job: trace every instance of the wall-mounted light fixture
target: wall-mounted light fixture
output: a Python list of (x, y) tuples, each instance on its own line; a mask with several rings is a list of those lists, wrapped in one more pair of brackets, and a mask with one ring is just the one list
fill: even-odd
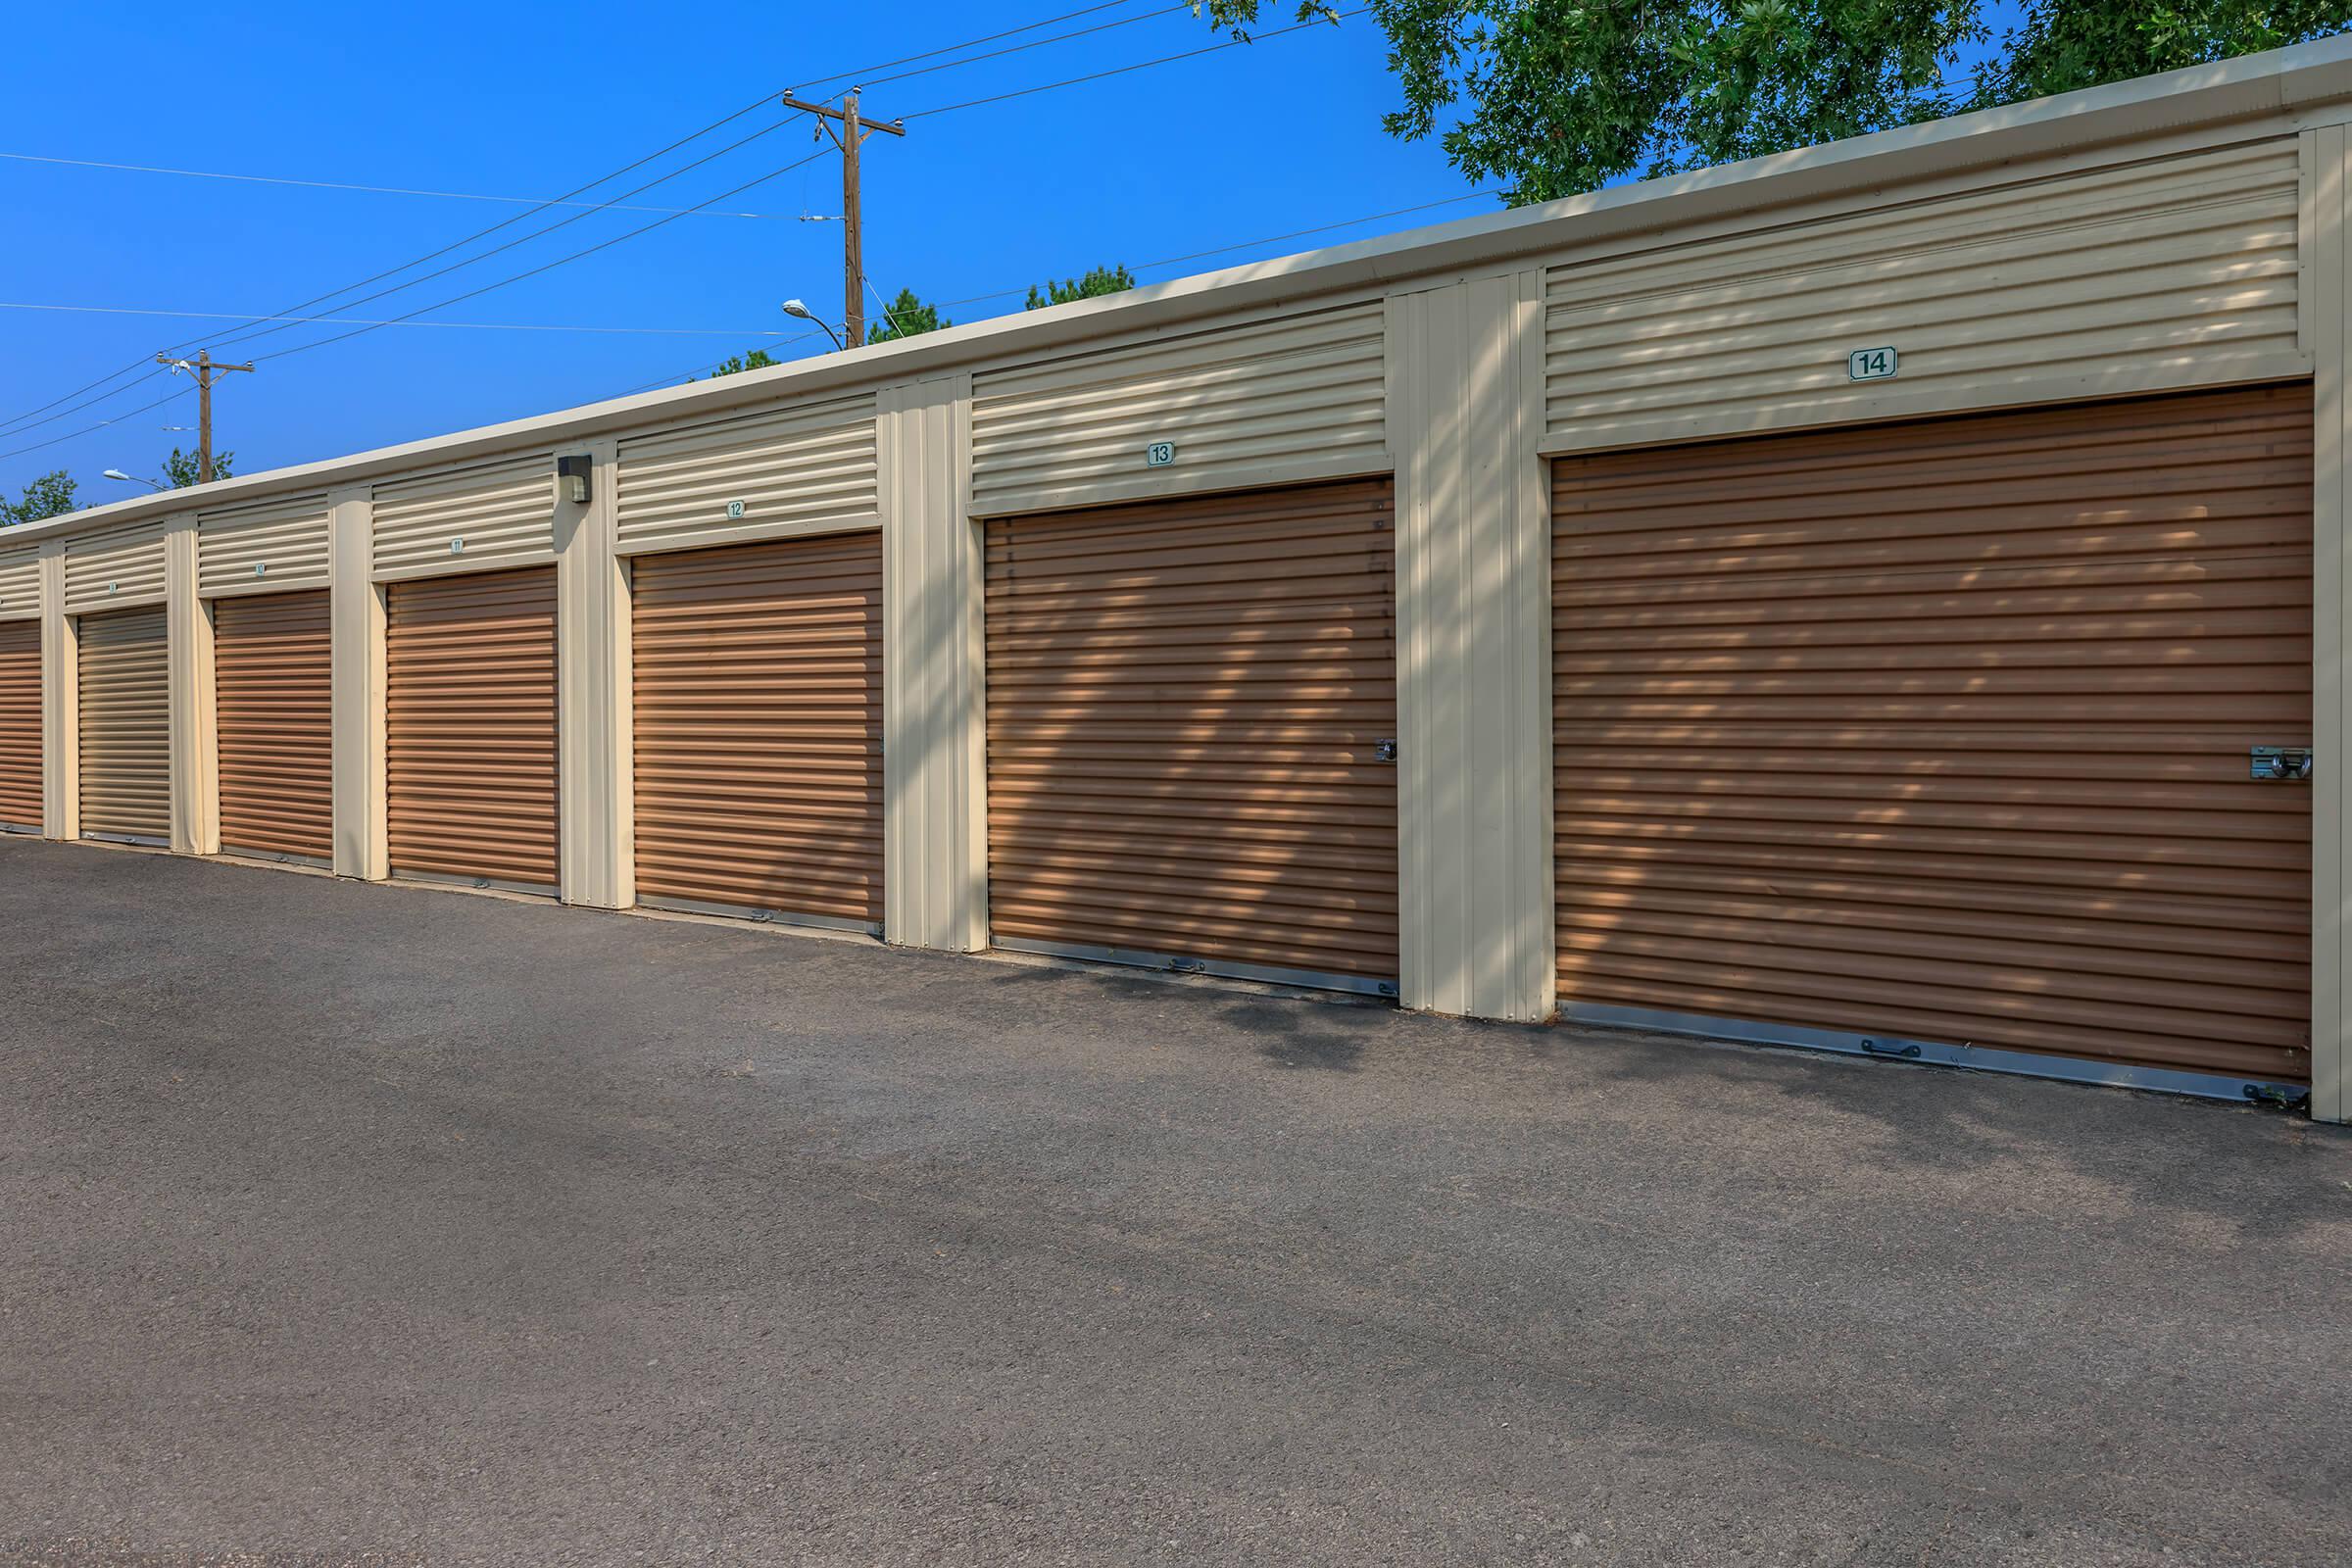
[(588, 454), (559, 456), (556, 461), (560, 490), (572, 504), (586, 504), (591, 497), (590, 478), (592, 460)]

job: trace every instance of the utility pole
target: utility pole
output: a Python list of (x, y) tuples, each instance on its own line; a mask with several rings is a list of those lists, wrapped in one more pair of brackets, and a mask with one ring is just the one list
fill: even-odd
[(156, 363), (170, 368), (176, 373), (184, 370), (195, 376), (200, 393), (200, 483), (211, 483), (214, 477), (213, 447), (212, 388), (219, 375), (234, 371), (252, 372), (255, 368), (252, 362), (239, 365), (217, 365), (209, 359), (209, 350), (203, 350), (194, 362), (163, 354), (156, 355)]
[[(864, 320), (862, 308), (861, 211), (859, 176), (859, 147), (867, 135), (877, 131), (905, 137), (903, 120), (886, 122), (861, 120), (858, 91), (854, 89), (844, 97), (842, 109), (806, 102), (787, 92), (780, 100), (784, 107), (816, 115), (824, 131), (833, 138), (843, 157), (845, 292), (844, 335), (848, 348), (859, 347), (864, 341)], [(838, 122), (839, 130), (824, 122)]]

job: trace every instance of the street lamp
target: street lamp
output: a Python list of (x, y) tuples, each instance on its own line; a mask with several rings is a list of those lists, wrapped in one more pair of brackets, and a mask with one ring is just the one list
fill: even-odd
[(822, 328), (833, 341), (837, 350), (844, 348), (843, 340), (827, 322), (813, 314), (801, 299), (795, 298), (783, 302), (781, 310), (789, 316), (813, 322)]
[(111, 480), (143, 483), (160, 492), (171, 488), (163, 483), (126, 473), (117, 468), (110, 467), (102, 470), (102, 476)]

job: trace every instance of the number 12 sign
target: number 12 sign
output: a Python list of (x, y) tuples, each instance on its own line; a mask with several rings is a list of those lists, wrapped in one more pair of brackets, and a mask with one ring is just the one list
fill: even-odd
[(1890, 346), (1851, 351), (1848, 358), (1849, 379), (1857, 381), (1894, 377), (1897, 373), (1898, 358), (1895, 348)]

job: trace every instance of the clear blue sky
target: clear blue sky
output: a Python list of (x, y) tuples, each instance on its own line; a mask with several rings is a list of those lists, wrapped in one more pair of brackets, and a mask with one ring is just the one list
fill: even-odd
[[(25, 7), (11, 24), (11, 90), (0, 116), (0, 152), (259, 175), (552, 198), (777, 89), (1078, 9), (1079, 0), (995, 6), (477, 4)], [(1062, 90), (912, 122), (908, 138), (866, 143), (867, 270), (879, 285), (944, 300), (1009, 289), (1102, 263), (1139, 263), (1463, 194), (1470, 188), (1433, 146), (1396, 143), (1378, 124), (1394, 96), (1380, 34), (1361, 19)], [(759, 340), (741, 334), (801, 328), (776, 308), (790, 294), (836, 315), (841, 278), (839, 224), (695, 216), (425, 319), (725, 330), (720, 336), (638, 336), (390, 327), (226, 378), (216, 398), (220, 437), (246, 472), (593, 401), (696, 368)], [(265, 315), (437, 248), (523, 208), (0, 160), (9, 233), (0, 301)], [(868, 89), (867, 110), (888, 117), (1074, 76), (1217, 41), (1205, 23), (1134, 0), (1006, 43), (1138, 15), (1133, 24)], [(237, 323), (0, 310), (0, 421), (158, 349)], [(193, 397), (142, 416), (128, 412), (184, 382), (155, 381), (66, 418), (0, 437), (3, 452), (120, 416), (107, 429), (0, 461), (0, 489), (65, 466), (88, 504), (126, 494), (101, 468), (152, 473), (195, 413)], [(395, 316), (592, 244), (660, 216), (605, 212), (444, 278), (334, 315)], [(806, 122), (769, 134), (635, 200), (688, 206), (814, 151)], [(767, 214), (839, 213), (838, 163), (831, 154), (719, 206)], [(1485, 200), (1144, 272), (1148, 281), (1490, 210)], [(765, 109), (594, 195), (599, 200), (786, 116)], [(300, 325), (224, 353), (242, 358), (343, 329)], [(957, 321), (1020, 308), (1017, 297), (951, 309)], [(492, 245), (569, 214), (562, 208), (511, 225)]]
[[(1165, 259), (1471, 194), (1435, 145), (1396, 142), (1378, 123), (1396, 100), (1381, 33), (1363, 17), (1102, 79), (923, 119), (919, 112), (1132, 65), (1223, 41), (1174, 0), (1124, 0), (969, 51), (976, 54), (1100, 28), (947, 70), (872, 66), (1077, 11), (1087, 0), (877, 6), (437, 4), (353, 8), (281, 4), (27, 7), (14, 20), (0, 154), (510, 197), (554, 198), (790, 85), (821, 95), (864, 79), (868, 113), (912, 116), (909, 137), (866, 143), (866, 270), (880, 288), (944, 301), (1011, 294), (948, 309), (956, 321), (1016, 310), (1028, 283), (1124, 262), (1152, 281), (1492, 210), (1490, 197), (1158, 267)], [(249, 472), (599, 400), (679, 377), (752, 345), (791, 358), (825, 346), (776, 308), (794, 294), (838, 319), (840, 225), (795, 218), (840, 213), (838, 160), (824, 154), (717, 207), (782, 217), (681, 217), (649, 234), (420, 318), (559, 326), (711, 329), (711, 336), (387, 327), (224, 378), (217, 399), (218, 438)], [(527, 206), (132, 172), (0, 157), (8, 230), (0, 303), (269, 315), (446, 246)], [(152, 377), (79, 411), (17, 426), (14, 418), (183, 339), (243, 329), (238, 322), (0, 308), (0, 493), (62, 466), (78, 478), (84, 505), (125, 493), (101, 468), (151, 474), (196, 416), (192, 394), (146, 414), (132, 412), (188, 382)], [(689, 207), (817, 151), (808, 120), (765, 106), (586, 197), (604, 201), (765, 126), (785, 126), (629, 200)], [(607, 211), (384, 299), (311, 311), (368, 320), (401, 316), (622, 234), (661, 214)], [(581, 212), (558, 207), (360, 293), (399, 283)], [(255, 357), (349, 329), (298, 324), (221, 353)], [(1289, 24), (1289, 0), (1269, 0), (1267, 31)], [(1987, 21), (2013, 22), (2015, 0), (1994, 0)], [(106, 427), (19, 453), (112, 417)]]

